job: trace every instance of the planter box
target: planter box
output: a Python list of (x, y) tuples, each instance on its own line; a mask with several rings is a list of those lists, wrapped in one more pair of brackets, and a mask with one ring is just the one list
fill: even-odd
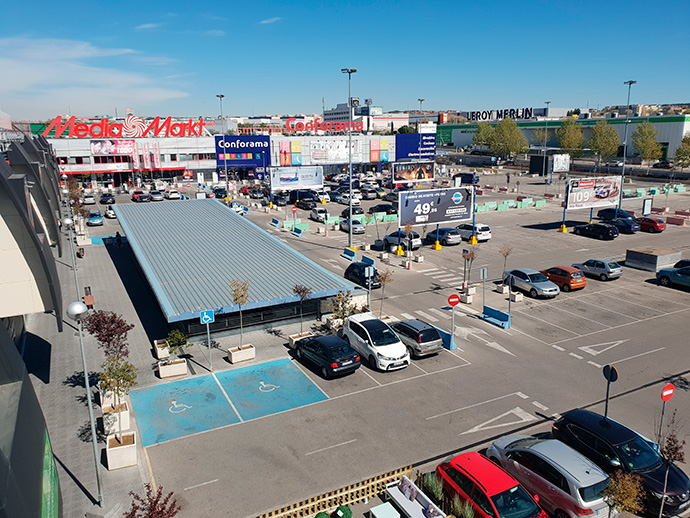
[(103, 428), (106, 435), (111, 435), (117, 433), (121, 430), (129, 430), (131, 426), (130, 421), (130, 412), (126, 401), (121, 401), (120, 406), (122, 410), (118, 413), (113, 404), (102, 408), (103, 412)]
[(105, 407), (114, 405), (115, 400), (113, 392), (109, 391), (105, 391), (99, 388), (99, 400), (101, 408), (105, 408)]
[(419, 263), (425, 262), (424, 261), (424, 257), (420, 255), (419, 255), (414, 258), (414, 260)]
[(469, 295), (475, 295), (476, 293), (476, 287), (472, 286), (466, 289), (466, 294)]
[(238, 362), (250, 360), (255, 358), (255, 347), (251, 344), (241, 346), (228, 349), (228, 360), (233, 364)]
[(301, 333), (290, 335), (288, 336), (290, 348), (295, 349), (296, 347), (296, 342), (302, 339), (313, 335), (312, 334), (311, 332), (304, 332), (306, 333)]
[(510, 290), (508, 285), (504, 284), (499, 284), (501, 285), (497, 285), (496, 290), (499, 293), (504, 294), (508, 294)]
[(176, 359), (172, 360), (160, 361), (158, 363), (159, 375), (162, 378), (187, 375), (187, 363), (186, 359)]
[(510, 298), (512, 302), (518, 302), (523, 301), (524, 297), (523, 293), (519, 292), (514, 292), (510, 294)]
[(167, 340), (154, 340), (153, 342), (154, 350), (156, 358), (161, 360), (166, 359), (170, 357), (170, 352), (169, 352)]
[(473, 295), (469, 294), (461, 294), (460, 296), (460, 300), (462, 303), (471, 304), (473, 301)]
[(329, 329), (333, 330), (337, 330), (343, 327), (344, 323), (343, 324), (343, 319), (337, 318), (329, 318), (327, 322), (328, 324)]
[(115, 435), (108, 435), (106, 442), (106, 450), (107, 466), (108, 470), (112, 470), (137, 465), (137, 445), (135, 431), (122, 434), (121, 443), (117, 440)]

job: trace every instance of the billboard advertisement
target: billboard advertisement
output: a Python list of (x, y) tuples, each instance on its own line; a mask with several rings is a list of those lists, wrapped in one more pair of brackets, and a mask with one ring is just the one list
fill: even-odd
[(131, 139), (101, 139), (99, 140), (91, 140), (90, 144), (91, 156), (117, 155), (130, 155), (134, 153), (136, 149), (135, 140)]
[(399, 198), (399, 227), (403, 228), (409, 224), (413, 226), (419, 225), (436, 224), (444, 225), (472, 219), (473, 213), (473, 188), (469, 187), (449, 188), (429, 190), (409, 191), (401, 191)]
[(270, 136), (258, 136), (247, 135), (237, 136), (217, 136), (215, 138), (215, 143), (217, 162), (217, 167), (220, 169), (235, 167), (265, 167), (270, 165)]
[(566, 208), (570, 210), (573, 209), (600, 208), (617, 205), (619, 198), (621, 187), (621, 176), (605, 177), (587, 178), (572, 180), (568, 181), (568, 192), (566, 202)]
[[(420, 138), (420, 133), (408, 134), (395, 134), (396, 148), (396, 161), (411, 159), (434, 159), (436, 151), (436, 133), (422, 133)], [(420, 150), (420, 142), (421, 144), (421, 153)]]
[(569, 172), (570, 168), (570, 154), (554, 154), (553, 157), (553, 172)]
[(302, 167), (288, 167), (272, 168), (270, 173), (271, 179), (271, 191), (305, 189), (321, 189), (323, 186), (323, 168), (320, 166), (306, 166)]
[(397, 163), (393, 165), (394, 171), (394, 176), (396, 180), (411, 180), (416, 182), (431, 181), (434, 179), (434, 162), (419, 162), (417, 163), (402, 163), (404, 164)]

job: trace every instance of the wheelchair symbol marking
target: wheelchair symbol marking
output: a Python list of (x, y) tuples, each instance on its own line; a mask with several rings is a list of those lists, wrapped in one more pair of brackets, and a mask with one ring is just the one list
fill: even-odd
[(213, 317), (207, 313), (204, 313), (201, 318), (201, 323), (209, 323), (213, 322)]
[(181, 413), (193, 407), (183, 404), (178, 405), (176, 401), (174, 400), (173, 400), (171, 405), (169, 408), (169, 412), (174, 413)]
[(259, 390), (263, 392), (270, 392), (279, 388), (281, 388), (279, 386), (272, 384), (267, 384), (262, 381), (259, 381), (260, 385)]

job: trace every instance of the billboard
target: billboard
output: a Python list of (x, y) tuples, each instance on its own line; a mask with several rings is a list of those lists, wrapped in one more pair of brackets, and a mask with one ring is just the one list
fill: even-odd
[(570, 168), (570, 154), (554, 154), (553, 157), (553, 173), (560, 172), (569, 172)]
[(597, 207), (601, 208), (604, 207), (617, 205), (621, 188), (621, 176), (587, 178), (571, 180), (568, 183), (566, 205), (566, 209), (583, 209)]
[[(436, 151), (436, 133), (422, 133), (420, 138), (420, 133), (408, 134), (395, 134), (396, 148), (396, 161), (411, 159), (434, 159)], [(420, 150), (420, 140), (421, 142), (421, 153)]]
[(427, 181), (432, 181), (434, 178), (434, 162), (420, 162), (416, 163), (395, 163), (393, 166), (395, 180), (411, 180), (416, 182)]
[(244, 135), (240, 136), (216, 135), (215, 140), (217, 166), (220, 170), (229, 167), (265, 167), (270, 165), (270, 136), (263, 136)]
[(445, 225), (450, 223), (464, 221), (472, 219), (473, 213), (473, 187), (461, 187), (459, 188), (449, 188), (430, 190), (408, 191), (401, 191), (399, 197), (399, 205), (398, 209), (399, 219), (398, 224), (401, 229), (409, 224), (413, 226), (418, 225), (436, 224)]
[(132, 155), (136, 150), (135, 140), (131, 139), (101, 139), (90, 141), (91, 156), (118, 155)]
[(323, 187), (323, 168), (320, 166), (306, 166), (302, 167), (289, 167), (271, 168), (270, 177), (271, 175), (271, 191), (303, 189), (319, 189)]

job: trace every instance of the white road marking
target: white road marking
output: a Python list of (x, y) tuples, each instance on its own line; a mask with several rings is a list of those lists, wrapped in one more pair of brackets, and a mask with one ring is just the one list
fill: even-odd
[(234, 405), (226, 392), (223, 387), (220, 383), (215, 374), (216, 373), (211, 373), (211, 374), (218, 385), (223, 394), (237, 416), (240, 421), (244, 423), (244, 421)]
[(325, 397), (330, 399), (328, 394), (316, 383), (310, 378), (302, 367), (297, 361), (292, 361), (293, 365), (308, 379), (313, 383), (315, 387), (323, 393)]
[(411, 362), (410, 365), (415, 367), (421, 371), (425, 374), (429, 374), (428, 372), (423, 369), (415, 362)]
[(356, 442), (356, 439), (351, 439), (353, 440), (343, 442), (341, 443), (330, 446), (306, 453), (305, 456), (308, 456), (313, 454), (318, 453), (349, 444)]
[[(518, 407), (515, 408), (470, 429), (457, 435), (462, 435), (479, 431), (524, 423), (537, 420), (535, 416)], [(518, 420), (499, 424), (489, 424), (512, 414), (519, 418)]]
[(417, 310), (414, 312), (424, 318), (430, 322), (438, 322), (438, 319), (420, 310)]
[(379, 382), (367, 372), (363, 369), (358, 369), (362, 372), (378, 385), (381, 386), (383, 385)]
[(487, 342), (485, 345), (487, 346), (508, 354), (512, 356), (516, 356), (514, 354), (497, 343), (495, 342)]
[(440, 309), (434, 308), (428, 308), (429, 310), (430, 311), (444, 318), (451, 318), (451, 316), (450, 311), (438, 310)]
[(562, 352), (566, 351), (564, 350), (566, 349), (559, 346), (553, 345), (551, 347)]
[[(620, 340), (612, 342), (607, 342), (588, 346), (584, 346), (577, 348), (592, 355), (595, 356), (611, 349), (629, 340), (624, 338), (624, 340)], [(599, 350), (593, 349), (602, 346), (608, 346)]]
[(217, 482), (218, 482), (218, 479), (214, 479), (206, 482), (187, 487), (182, 490), (186, 490), (185, 491), (193, 489), (200, 487)]
[(453, 273), (448, 273), (441, 275), (431, 276), (434, 280), (445, 281), (445, 280), (456, 279), (457, 275)]
[(601, 365), (597, 363), (592, 361), (588, 361), (587, 363), (596, 367), (597, 368), (602, 368), (602, 366)]
[(519, 313), (533, 319), (537, 320), (546, 324), (557, 328), (570, 334), (577, 335), (575, 332), (560, 326), (549, 321), (535, 316), (529, 313), (526, 308), (518, 310)]
[(548, 410), (548, 407), (536, 401), (533, 401), (532, 404), (543, 411), (544, 411)]
[(577, 354), (570, 352), (569, 355), (575, 358), (580, 360), (584, 358), (583, 357)]
[(421, 273), (425, 275), (430, 275), (430, 272), (435, 272), (439, 270), (438, 268), (430, 268), (432, 269), (422, 270), (418, 271), (418, 273)]
[(657, 352), (658, 352), (665, 349), (665, 347), (661, 347), (661, 348), (631, 356), (623, 359), (612, 361), (611, 364), (615, 364), (619, 363), (640, 357)]
[(415, 318), (411, 315), (407, 313), (400, 313), (400, 314), (403, 318), (407, 320), (411, 320)]
[(521, 397), (526, 398), (526, 396), (520, 392), (515, 392), (501, 396), (484, 401), (456, 409), (445, 412), (425, 418), (426, 421), (433, 419), (455, 413), (461, 411), (476, 407), (510, 397), (517, 395)]
[(529, 399), (529, 396), (521, 392), (517, 392), (514, 394), (523, 399)]

